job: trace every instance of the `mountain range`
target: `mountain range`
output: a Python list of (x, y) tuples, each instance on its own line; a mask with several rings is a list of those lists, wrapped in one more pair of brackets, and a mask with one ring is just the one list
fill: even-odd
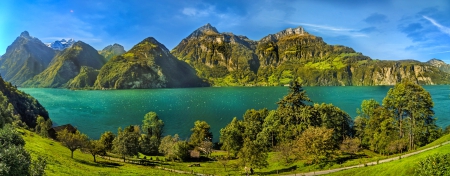
[(52, 49), (61, 51), (72, 46), (76, 41), (73, 39), (66, 40), (64, 39), (60, 39), (62, 40), (57, 40), (51, 43), (46, 44), (46, 46), (52, 48)]
[(393, 85), (405, 78), (419, 83), (429, 85), (450, 83), (450, 65), (438, 59), (433, 59), (427, 62), (422, 62), (411, 60), (375, 60), (356, 51), (349, 47), (338, 45), (329, 45), (320, 37), (310, 34), (301, 27), (289, 28), (274, 34), (269, 34), (258, 41), (252, 40), (244, 36), (226, 32), (220, 32), (208, 23), (194, 31), (180, 42), (175, 48), (170, 51), (155, 39), (151, 37), (145, 39), (126, 52), (122, 46), (118, 44), (109, 45), (102, 50), (98, 51), (82, 41), (75, 42), (66, 48), (61, 50), (49, 48), (38, 39), (31, 36), (25, 31), (9, 46), (6, 53), (0, 57), (0, 72), (5, 80), (22, 87), (61, 87), (75, 89), (124, 89), (147, 88), (181, 87), (218, 86), (278, 86), (287, 84), (294, 80), (299, 81), (306, 86), (340, 86), (363, 85)]

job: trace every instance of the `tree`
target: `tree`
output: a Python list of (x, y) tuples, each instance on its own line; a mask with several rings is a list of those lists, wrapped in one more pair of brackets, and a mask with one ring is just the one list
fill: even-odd
[(97, 140), (87, 140), (84, 145), (82, 149), (82, 151), (89, 153), (93, 156), (94, 162), (96, 162), (96, 155), (101, 155), (105, 153), (105, 147), (101, 141)]
[(210, 126), (207, 122), (203, 121), (197, 121), (194, 123), (194, 127), (191, 129), (192, 133), (190, 139), (190, 144), (194, 146), (198, 146), (204, 141), (212, 141), (212, 137), (213, 137), (212, 133), (210, 131)]
[(350, 154), (353, 155), (360, 151), (361, 149), (361, 140), (359, 138), (355, 138), (345, 137), (341, 145), (340, 146), (340, 150), (342, 151)]
[(370, 118), (374, 115), (374, 111), (381, 106), (376, 100), (372, 99), (368, 100), (363, 100), (361, 104), (361, 109), (357, 109), (357, 112), (358, 116), (354, 119), (354, 123), (353, 128), (355, 132), (355, 137), (357, 137), (361, 140), (361, 144), (364, 146), (368, 146), (369, 145), (367, 139), (366, 137), (365, 139), (365, 129)]
[(237, 154), (242, 146), (243, 141), (242, 136), (242, 127), (241, 127), (239, 122), (236, 117), (229, 123), (229, 124), (220, 130), (220, 143), (222, 143), (222, 145), (221, 149), (227, 151), (229, 156), (230, 153), (234, 155), (234, 157), (237, 157)]
[(187, 142), (185, 141), (181, 141), (179, 138), (178, 134), (176, 134), (172, 137), (171, 135), (166, 136), (161, 140), (161, 144), (159, 147), (159, 152), (164, 154), (164, 156), (170, 159), (175, 160), (173, 159), (178, 159), (182, 161), (187, 159), (190, 155), (189, 154), (189, 146)]
[(73, 158), (73, 152), (78, 149), (82, 148), (84, 144), (88, 139), (88, 137), (84, 134), (80, 133), (78, 130), (74, 133), (69, 132), (67, 129), (65, 129), (57, 133), (57, 137), (58, 141), (60, 141), (62, 145), (68, 148), (71, 152), (71, 158)]
[(150, 155), (154, 155), (158, 154), (158, 148), (160, 144), (161, 141), (164, 124), (164, 122), (160, 119), (159, 118), (155, 112), (148, 112), (144, 117), (142, 128), (143, 130), (146, 134), (142, 136), (140, 143), (142, 153)]
[(25, 144), (25, 142), (21, 136), (10, 124), (6, 124), (3, 128), (0, 128), (0, 175), (23, 175), (40, 176), (44, 174), (44, 170), (46, 166), (46, 160), (40, 157), (35, 161), (31, 161), (31, 156), (23, 147)]
[(238, 154), (239, 160), (242, 166), (246, 167), (255, 168), (261, 168), (269, 166), (267, 160), (268, 156), (266, 151), (265, 153), (264, 147), (260, 144), (255, 141), (253, 141), (249, 138), (248, 137), (244, 139), (243, 147), (241, 149)]
[(273, 148), (277, 145), (280, 140), (281, 142), (280, 136), (281, 118), (280, 118), (275, 110), (271, 110), (268, 114), (264, 119), (262, 130), (258, 135), (259, 141), (261, 141), (265, 144)]
[(283, 164), (288, 165), (293, 161), (291, 157), (292, 157), (293, 153), (293, 150), (292, 150), (294, 147), (292, 143), (290, 142), (281, 142), (283, 143), (279, 143), (275, 148), (276, 153), (277, 152), (276, 156)]
[(116, 138), (114, 138), (113, 143), (114, 152), (120, 155), (121, 155), (125, 162), (127, 156), (131, 157), (133, 156), (137, 156), (139, 152), (139, 145), (140, 131), (139, 126), (131, 126), (131, 125), (127, 127), (122, 131), (120, 127), (118, 130), (118, 134)]
[(44, 137), (48, 137), (48, 131), (52, 126), (52, 122), (50, 118), (46, 120), (41, 116), (38, 116), (37, 119), (35, 130), (35, 132), (39, 134), (40, 136)]
[(314, 163), (318, 163), (323, 160), (328, 158), (333, 152), (333, 142), (332, 137), (333, 133), (333, 129), (328, 129), (324, 127), (310, 127), (304, 131), (299, 137), (296, 142), (296, 151), (297, 155), (305, 159), (310, 159)]
[(104, 145), (105, 149), (105, 151), (110, 152), (113, 150), (113, 142), (115, 138), (114, 132), (113, 134), (111, 131), (106, 131), (108, 132), (103, 133), (100, 138), (100, 142)]
[(408, 149), (415, 149), (415, 145), (423, 145), (427, 143), (427, 138), (432, 132), (437, 130), (437, 126), (435, 124), (435, 119), (432, 118), (434, 114), (433, 109), (434, 104), (429, 93), (423, 87), (408, 80), (405, 80), (391, 88), (383, 100), (383, 106), (389, 111), (391, 116), (396, 120), (397, 124), (396, 128), (399, 130), (399, 138), (404, 138), (406, 133), (409, 140)]
[(386, 109), (382, 107), (379, 107), (375, 109), (373, 114), (368, 121), (366, 127), (364, 131), (365, 136), (363, 141), (367, 141), (370, 149), (377, 152), (382, 153), (387, 153), (387, 147), (390, 141), (394, 140), (398, 137), (398, 133), (395, 129), (394, 125), (395, 119), (388, 115)]
[(7, 97), (2, 94), (4, 93), (0, 92), (0, 127), (1, 129), (4, 125), (12, 123), (15, 120), (20, 118), (18, 116), (14, 114), (14, 108), (12, 104), (10, 103), (9, 102)]
[(210, 157), (211, 153), (212, 155), (213, 149), (213, 143), (210, 141), (203, 141), (199, 147), (204, 154), (208, 157)]
[(143, 131), (146, 132), (149, 137), (154, 136), (156, 136), (159, 141), (162, 137), (164, 123), (158, 116), (155, 112), (148, 112), (144, 117), (142, 128)]
[(345, 137), (346, 136), (350, 136), (352, 132), (350, 126), (353, 122), (351, 118), (348, 114), (337, 107), (332, 105), (333, 104), (325, 104), (323, 103), (319, 105), (318, 104), (314, 104), (314, 109), (316, 109), (317, 113), (317, 114), (320, 118), (321, 124), (320, 126), (322, 126), (328, 129), (333, 129), (334, 131), (332, 135), (333, 145), (335, 148), (339, 148), (339, 144), (341, 144)]

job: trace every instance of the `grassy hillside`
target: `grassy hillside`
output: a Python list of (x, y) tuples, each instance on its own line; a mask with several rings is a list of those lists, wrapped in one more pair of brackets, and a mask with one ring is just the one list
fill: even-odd
[[(419, 161), (424, 160), (427, 156), (439, 153), (440, 154), (445, 154), (450, 153), (450, 145), (444, 145), (444, 146), (421, 153), (413, 156), (390, 162), (378, 165), (359, 168), (352, 169), (338, 172), (330, 174), (328, 175), (343, 175), (341, 176), (356, 175), (370, 176), (372, 175), (376, 176), (381, 175), (414, 175), (414, 170), (415, 172), (416, 165)], [(421, 148), (422, 149), (437, 145), (450, 140), (450, 134), (448, 134), (431, 143), (426, 146)]]
[(70, 159), (70, 150), (66, 148), (59, 143), (49, 139), (43, 138), (27, 130), (23, 130), (23, 137), (26, 143), (25, 147), (27, 151), (29, 151), (34, 160), (37, 155), (42, 156), (47, 158), (47, 163), (46, 174), (50, 176), (55, 175), (173, 175), (174, 173), (147, 166), (134, 165), (120, 162), (114, 162), (98, 157), (97, 163), (93, 162), (93, 157), (89, 154), (84, 154), (78, 150), (74, 152), (74, 158)]

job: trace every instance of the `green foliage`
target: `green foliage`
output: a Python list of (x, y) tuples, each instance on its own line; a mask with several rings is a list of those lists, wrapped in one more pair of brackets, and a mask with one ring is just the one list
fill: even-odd
[(116, 136), (110, 131), (106, 131), (108, 132), (103, 133), (100, 138), (100, 142), (104, 145), (106, 151), (111, 152), (113, 149), (113, 142)]
[(51, 119), (43, 120), (45, 119), (41, 116), (38, 116), (35, 129), (35, 132), (44, 137), (48, 137), (48, 130), (52, 127), (53, 123), (52, 123)]
[(9, 124), (7, 125), (6, 125), (2, 128), (0, 128), (0, 148), (4, 148), (7, 146), (24, 146), (25, 144), (25, 142), (18, 131), (17, 131)]
[(192, 133), (190, 138), (189, 143), (194, 146), (200, 146), (200, 144), (204, 141), (212, 141), (212, 136), (213, 138), (212, 132), (210, 132), (210, 126), (207, 122), (198, 120), (194, 123), (194, 127), (191, 130)]
[(144, 117), (142, 128), (142, 129), (146, 134), (142, 136), (140, 143), (141, 152), (144, 154), (150, 155), (154, 155), (158, 154), (158, 147), (159, 147), (162, 136), (163, 129), (164, 125), (164, 122), (160, 119), (159, 118), (155, 112), (148, 112)]
[(243, 145), (241, 149), (238, 154), (240, 165), (245, 167), (256, 168), (260, 168), (267, 167), (268, 165), (267, 159), (268, 155), (263, 146), (256, 141), (252, 140), (248, 137), (247, 136), (244, 140)]
[(164, 154), (164, 156), (172, 160), (178, 159), (179, 160), (183, 161), (189, 158), (189, 146), (187, 142), (185, 141), (181, 141), (179, 138), (178, 134), (176, 134), (172, 137), (171, 135), (166, 136), (161, 140), (161, 144), (159, 147), (159, 152)]
[(6, 96), (5, 97), (1, 91), (0, 92), (0, 128), (1, 128), (7, 124), (9, 124), (13, 122), (17, 117), (18, 116), (14, 115), (14, 107), (9, 102)]
[(328, 129), (324, 127), (310, 127), (305, 130), (298, 138), (296, 142), (295, 150), (297, 155), (301, 158), (306, 159), (314, 163), (319, 163), (325, 160), (330, 158), (330, 157), (333, 152), (333, 141), (332, 137), (333, 133), (333, 129)]
[(237, 154), (242, 146), (242, 142), (243, 142), (241, 131), (242, 131), (242, 127), (241, 127), (239, 122), (235, 116), (232, 121), (225, 127), (220, 130), (220, 142), (222, 145), (221, 149), (227, 151), (229, 156), (230, 153), (237, 157)]
[(94, 162), (96, 162), (96, 155), (104, 155), (106, 154), (105, 147), (101, 141), (99, 140), (87, 140), (86, 142), (85, 140), (83, 147), (80, 149), (83, 151), (91, 154), (93, 157)]
[(58, 141), (60, 141), (62, 145), (68, 148), (71, 152), (71, 156), (73, 159), (73, 152), (78, 149), (81, 149), (84, 145), (88, 139), (88, 137), (84, 134), (80, 133), (78, 130), (74, 133), (70, 132), (66, 129), (63, 130), (58, 132), (57, 133), (57, 137)]
[(139, 126), (128, 126), (122, 131), (119, 127), (117, 137), (114, 138), (113, 143), (113, 152), (117, 153), (117, 154), (121, 155), (125, 162), (126, 157), (135, 156), (137, 156), (139, 151), (139, 147), (140, 131)]
[(436, 155), (431, 155), (427, 157), (421, 161), (419, 161), (416, 165), (415, 175), (422, 176), (428, 176), (432, 175), (435, 176), (439, 176), (450, 175), (450, 154), (434, 154)]

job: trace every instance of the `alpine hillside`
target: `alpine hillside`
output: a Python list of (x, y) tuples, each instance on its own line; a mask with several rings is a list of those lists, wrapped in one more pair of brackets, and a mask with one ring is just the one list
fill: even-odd
[(99, 51), (99, 54), (103, 56), (106, 60), (110, 60), (112, 57), (120, 55), (126, 52), (124, 49), (125, 48), (121, 45), (116, 43), (112, 45), (109, 45), (102, 50)]
[(97, 50), (92, 47), (84, 42), (79, 41), (74, 43), (71, 47), (64, 50), (56, 56), (45, 70), (31, 79), (25, 82), (22, 86), (27, 87), (44, 87), (51, 88), (62, 87), (68, 83), (72, 79), (76, 77), (81, 72), (86, 69), (82, 66), (90, 67), (94, 69), (100, 69), (106, 62), (105, 58), (99, 54)]

